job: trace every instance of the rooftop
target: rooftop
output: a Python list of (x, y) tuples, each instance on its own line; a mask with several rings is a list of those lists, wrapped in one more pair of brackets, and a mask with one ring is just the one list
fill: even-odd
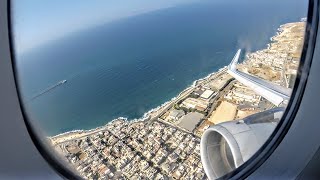
[(173, 109), (172, 111), (171, 109), (169, 116), (173, 118), (179, 118), (184, 115), (185, 115), (184, 111), (183, 110), (179, 110)]
[(205, 99), (208, 99), (209, 98), (213, 95), (214, 91), (210, 90), (206, 90), (201, 94), (200, 98), (201, 97)]
[(179, 126), (190, 131), (192, 131), (198, 123), (204, 116), (203, 114), (196, 112), (191, 112), (184, 116), (180, 119), (180, 123), (177, 125)]

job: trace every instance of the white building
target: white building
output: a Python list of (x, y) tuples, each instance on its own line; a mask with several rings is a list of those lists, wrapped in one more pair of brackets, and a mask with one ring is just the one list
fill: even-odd
[(208, 99), (212, 97), (214, 97), (212, 96), (217, 94), (217, 93), (211, 90), (205, 90), (201, 95), (200, 97), (204, 99)]
[(174, 109), (170, 111), (168, 118), (170, 119), (177, 120), (181, 118), (181, 117), (185, 115), (184, 111), (182, 110), (178, 110)]

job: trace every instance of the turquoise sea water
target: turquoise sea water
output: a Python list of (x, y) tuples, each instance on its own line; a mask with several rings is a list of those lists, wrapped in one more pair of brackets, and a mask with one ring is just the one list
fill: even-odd
[[(17, 54), (18, 76), (23, 99), (30, 119), (41, 127), (47, 135), (52, 135), (78, 129), (91, 129), (105, 124), (118, 117), (126, 117), (130, 119), (139, 118), (147, 111), (158, 106), (174, 97), (194, 81), (211, 73), (228, 64), (238, 48), (242, 48), (246, 51), (254, 51), (265, 47), (280, 25), (284, 23), (297, 21), (306, 16), (306, 5), (298, 1), (285, 0), (280, 2), (276, 1), (244, 1), (240, 3), (238, 1), (213, 3), (198, 3), (160, 10), (102, 25), (78, 32), (32, 50), (23, 54)], [(64, 79), (68, 81), (32, 100), (34, 96)]]

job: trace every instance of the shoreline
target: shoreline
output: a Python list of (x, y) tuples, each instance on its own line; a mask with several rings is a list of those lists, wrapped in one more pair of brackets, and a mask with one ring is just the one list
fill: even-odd
[[(227, 65), (213, 72), (209, 73), (205, 76), (194, 81), (170, 100), (163, 99), (164, 103), (146, 112), (139, 118), (130, 120), (123, 117), (116, 118), (102, 126), (87, 130), (75, 130), (59, 134), (48, 139), (53, 146), (70, 164), (82, 177), (90, 179), (97, 177), (115, 179), (121, 178), (128, 179), (136, 179), (141, 176), (151, 179), (162, 179), (166, 177), (180, 179), (193, 176), (203, 180), (206, 176), (201, 159), (201, 137), (209, 126), (233, 120), (238, 121), (250, 115), (271, 109), (277, 106), (256, 93), (248, 85), (243, 84), (228, 73)], [(289, 80), (296, 75), (296, 71), (290, 72), (297, 69), (296, 61), (293, 54), (301, 52), (301, 45), (305, 24), (296, 23), (283, 24), (283, 33), (276, 33), (265, 48), (248, 53), (243, 61), (236, 67), (241, 71), (266, 80), (290, 88)], [(180, 168), (184, 166), (184, 171), (178, 177), (176, 173)], [(169, 170), (172, 164), (176, 170)], [(281, 77), (281, 72), (287, 75)]]
[[(169, 100), (163, 103), (158, 106), (147, 111), (139, 118), (131, 119), (129, 119), (125, 117), (119, 117), (107, 122), (106, 124), (90, 129), (80, 129), (68, 131), (51, 136), (46, 136), (52, 141), (59, 141), (59, 139), (63, 138), (72, 139), (76, 138), (79, 136), (84, 136), (93, 133), (97, 131), (102, 130), (112, 123), (119, 120), (123, 120), (123, 121), (131, 123), (140, 122), (144, 122), (153, 118), (160, 114), (163, 109), (168, 105), (169, 105), (179, 98), (185, 93), (191, 90), (197, 86), (202, 82), (205, 81), (211, 77), (224, 71), (226, 71), (227, 66), (225, 66), (220, 68), (216, 71), (211, 73), (206, 76), (199, 79), (193, 81), (191, 85), (188, 86), (175, 96)], [(296, 22), (290, 22), (280, 25), (276, 32), (273, 36), (269, 38), (269, 42), (265, 45), (267, 46), (265, 49), (270, 50), (271, 46), (271, 44), (277, 41), (277, 40), (273, 39), (283, 32), (285, 27)], [(257, 52), (263, 50), (262, 48), (261, 50), (257, 50)], [(301, 22), (303, 21), (298, 21)]]
[[(203, 81), (220, 72), (225, 71), (227, 66), (223, 66), (225, 67), (220, 68), (216, 71), (211, 73), (206, 76), (196, 80), (192, 82), (192, 84), (188, 86), (178, 94), (174, 97), (160, 105), (156, 107), (149, 110), (142, 115), (142, 117), (133, 119), (129, 119), (125, 117), (119, 117), (112, 120), (101, 126), (94, 128), (86, 130), (87, 129), (79, 129), (68, 131), (51, 136), (47, 136), (47, 138), (51, 139), (53, 142), (55, 138), (56, 139), (62, 138), (65, 136), (84, 136), (91, 133), (101, 130), (107, 127), (107, 126), (115, 121), (122, 120), (132, 123), (139, 122), (143, 122), (150, 119), (153, 114), (159, 114), (158, 110), (159, 111), (161, 111), (161, 109), (165, 107), (180, 97), (181, 95), (195, 87), (200, 83)], [(69, 138), (72, 139), (74, 138)]]

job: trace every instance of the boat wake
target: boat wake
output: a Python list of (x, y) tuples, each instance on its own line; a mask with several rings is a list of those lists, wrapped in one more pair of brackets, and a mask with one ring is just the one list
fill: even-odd
[(64, 80), (60, 81), (57, 83), (53, 85), (42, 91), (36, 95), (31, 98), (30, 101), (31, 101), (45, 94), (46, 93), (47, 93), (56, 88), (62, 85), (67, 82), (67, 80)]

